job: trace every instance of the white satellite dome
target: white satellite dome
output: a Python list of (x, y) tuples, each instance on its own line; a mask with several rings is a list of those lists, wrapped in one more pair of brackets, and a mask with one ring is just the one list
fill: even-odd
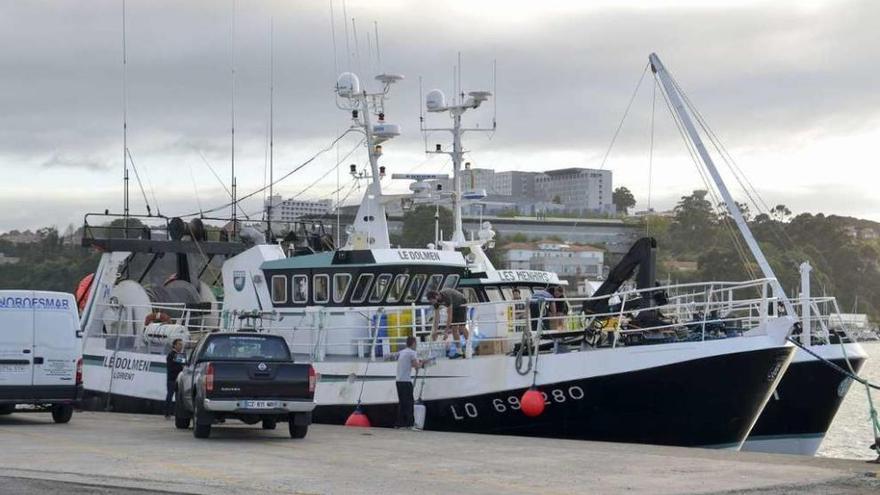
[(336, 91), (339, 96), (346, 98), (351, 97), (359, 93), (360, 93), (360, 84), (358, 76), (351, 72), (344, 72), (338, 77), (336, 85)]
[(446, 102), (444, 93), (440, 89), (435, 89), (428, 92), (426, 96), (426, 107), (429, 112), (435, 112), (442, 111), (446, 109)]

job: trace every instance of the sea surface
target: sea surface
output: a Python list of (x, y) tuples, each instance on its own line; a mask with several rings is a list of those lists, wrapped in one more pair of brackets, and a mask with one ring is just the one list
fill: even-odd
[[(877, 458), (877, 453), (867, 447), (873, 442), (873, 434), (869, 416), (868, 402), (865, 387), (858, 383), (853, 383), (838, 412), (817, 454), (817, 456), (873, 460)], [(861, 371), (860, 376), (880, 385), (880, 342), (863, 342), (862, 345), (870, 357)], [(880, 390), (871, 390), (875, 408), (880, 412)]]

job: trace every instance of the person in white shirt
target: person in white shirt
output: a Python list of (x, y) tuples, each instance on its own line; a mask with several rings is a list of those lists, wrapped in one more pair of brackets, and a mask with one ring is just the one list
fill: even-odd
[(396, 386), (398, 398), (398, 412), (397, 421), (395, 427), (399, 428), (414, 427), (414, 400), (412, 374), (412, 369), (418, 369), (424, 367), (425, 363), (417, 358), (416, 347), (417, 343), (416, 338), (412, 336), (408, 336), (406, 340), (406, 347), (397, 354), (397, 363)]

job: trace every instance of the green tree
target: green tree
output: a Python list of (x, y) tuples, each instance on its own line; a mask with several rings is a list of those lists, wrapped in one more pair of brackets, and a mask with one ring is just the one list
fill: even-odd
[[(420, 205), (405, 213), (403, 217), (403, 225), (400, 238), (400, 245), (406, 247), (413, 247), (422, 248), (435, 241), (435, 206), (427, 205)], [(440, 230), (447, 239), (451, 236), (453, 227), (453, 218), (451, 210), (440, 206), (439, 211), (439, 222)]]
[(628, 214), (628, 209), (636, 205), (636, 201), (631, 191), (625, 187), (617, 187), (612, 194), (612, 202), (615, 206), (617, 212), (619, 213)]

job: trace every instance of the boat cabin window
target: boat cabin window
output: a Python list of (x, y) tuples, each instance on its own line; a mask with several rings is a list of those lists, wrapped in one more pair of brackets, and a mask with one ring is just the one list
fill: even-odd
[(503, 297), (500, 290), (497, 286), (486, 286), (485, 289), (489, 302), (498, 302), (503, 301)]
[(366, 297), (369, 287), (372, 282), (374, 275), (366, 273), (359, 276), (352, 292), (351, 299), (351, 303), (362, 303)]
[(329, 275), (325, 274), (318, 274), (320, 275), (315, 275), (313, 288), (314, 292), (313, 296), (315, 303), (327, 303), (329, 300)]
[(387, 301), (389, 303), (394, 303), (399, 302), (404, 295), (409, 277), (409, 275), (403, 274), (398, 274), (394, 279), (388, 294)]
[(287, 302), (287, 277), (283, 275), (273, 275), (272, 278), (271, 295), (273, 303), (283, 304)]
[(410, 303), (416, 301), (423, 286), (426, 278), (427, 278), (425, 274), (417, 274), (412, 277), (412, 281), (411, 283), (404, 302)]
[(425, 303), (427, 302), (427, 293), (432, 290), (436, 291), (440, 291), (442, 281), (444, 276), (443, 274), (435, 274), (430, 276), (426, 285), (421, 301)]
[(335, 303), (342, 303), (345, 299), (346, 294), (352, 278), (350, 274), (346, 273), (336, 273), (333, 278), (333, 298)]
[(389, 285), (391, 278), (391, 274), (380, 274), (377, 278), (372, 290), (369, 300), (369, 302), (373, 303), (377, 303), (382, 300)]
[(442, 289), (450, 288), (456, 288), (457, 285), (460, 278), (458, 274), (450, 274), (446, 279), (443, 284)]
[(308, 300), (308, 277), (305, 275), (294, 275), (292, 280), (293, 282), (293, 303), (306, 303)]
[(504, 296), (504, 299), (508, 301), (514, 301), (513, 292), (514, 287), (510, 286), (501, 286), (501, 290)]
[(478, 296), (476, 292), (473, 288), (468, 287), (466, 288), (462, 288), (461, 291), (466, 298), (468, 303), (476, 303), (480, 302)]

